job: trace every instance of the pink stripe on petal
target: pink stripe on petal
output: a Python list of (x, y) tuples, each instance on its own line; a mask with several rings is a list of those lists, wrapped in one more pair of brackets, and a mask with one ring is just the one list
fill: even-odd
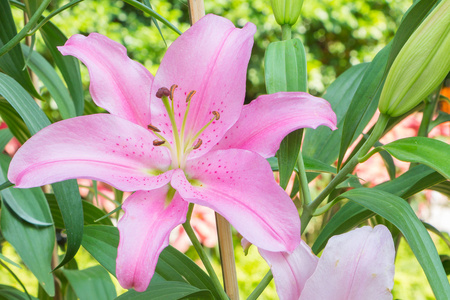
[(326, 100), (312, 96), (306, 93), (300, 92), (282, 92), (273, 94), (260, 96), (249, 104), (244, 106), (239, 119), (233, 127), (229, 130), (218, 144), (212, 150), (235, 148), (244, 149), (254, 151), (266, 158), (274, 156), (279, 147), (282, 140), (287, 134), (297, 129), (308, 127), (313, 128), (324, 125), (336, 130), (336, 115), (332, 110), (330, 105)]
[(191, 153), (191, 157), (198, 157), (209, 150), (237, 120), (242, 109), (245, 95), (246, 73), (253, 43), (253, 38), (256, 28), (253, 24), (249, 23), (241, 29), (236, 28), (230, 21), (224, 18), (212, 15), (207, 15), (197, 22), (174, 42), (167, 51), (156, 74), (152, 89), (152, 123), (164, 132), (171, 133), (171, 125), (161, 100), (155, 97), (156, 91), (161, 87), (169, 87), (174, 84), (178, 85), (174, 95), (175, 116), (178, 128), (180, 130), (186, 107), (186, 96), (193, 89), (197, 93), (192, 97), (186, 125), (186, 132), (191, 138), (214, 117), (213, 111), (219, 112), (220, 118), (207, 128), (200, 137), (203, 142), (201, 147)]
[(300, 222), (297, 210), (292, 201), (286, 193), (275, 181), (270, 166), (267, 161), (257, 154), (249, 151), (234, 149), (230, 150), (210, 152), (200, 158), (188, 161), (185, 171), (190, 183), (181, 170), (176, 170), (172, 178), (171, 184), (185, 200), (191, 202), (212, 208), (223, 216), (250, 242), (261, 248), (271, 251), (293, 251), (300, 242)]
[(25, 143), (14, 156), (9, 169), (8, 178), (20, 188), (34, 187), (74, 178), (86, 178), (102, 181), (124, 191), (147, 190), (163, 186), (170, 181), (173, 170), (168, 171), (170, 160), (168, 150), (163, 147), (154, 147), (152, 143), (155, 137), (151, 132), (122, 118), (106, 114), (99, 114), (85, 116), (64, 120), (51, 125), (40, 131)]
[(280, 299), (281, 300), (298, 300), (305, 284), (309, 277), (313, 274), (319, 260), (319, 258), (313, 254), (311, 248), (303, 241), (301, 241), (300, 245), (290, 254), (286, 252), (272, 252), (261, 249), (259, 249), (260, 254), (267, 262), (271, 268), (275, 282), (277, 293)]
[(136, 291), (141, 292), (146, 290), (154, 273), (159, 256), (163, 249), (168, 246), (170, 232), (178, 225), (185, 222), (188, 208), (188, 203), (181, 199), (177, 192), (170, 203), (166, 208), (166, 198), (169, 187), (167, 186), (151, 191), (140, 191), (136, 192), (126, 199), (122, 208), (125, 213), (118, 223), (118, 227), (120, 234), (120, 240), (118, 250), (118, 255), (116, 261), (116, 272), (117, 278), (122, 287), (127, 289), (134, 288)]
[(385, 300), (392, 299), (391, 291), (394, 284), (394, 266), (395, 250), (391, 234), (385, 226), (379, 225), (374, 228), (368, 226), (356, 229), (344, 234), (332, 237), (325, 248), (314, 273), (307, 281), (301, 295), (300, 300), (344, 299), (349, 300)]
[(90, 92), (93, 99), (96, 104), (113, 114), (145, 127), (150, 123), (150, 91), (153, 80), (153, 77), (147, 69), (139, 63), (130, 59), (124, 46), (98, 33), (91, 33), (89, 36), (75, 35), (68, 39), (65, 45), (58, 48), (63, 55), (71, 55), (76, 57), (82, 61), (88, 68), (91, 80), (90, 85)]

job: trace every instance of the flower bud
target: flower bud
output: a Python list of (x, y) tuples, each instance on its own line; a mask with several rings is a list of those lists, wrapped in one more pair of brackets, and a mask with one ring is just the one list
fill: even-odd
[(391, 67), (382, 90), (378, 107), (381, 113), (394, 117), (404, 114), (413, 108), (426, 98), (444, 79), (450, 70), (450, 0), (442, 0), (415, 31), (412, 34), (398, 54)]
[(278, 24), (281, 25), (287, 24), (291, 26), (295, 24), (300, 14), (303, 2), (303, 0), (271, 0), (272, 7), (274, 15)]

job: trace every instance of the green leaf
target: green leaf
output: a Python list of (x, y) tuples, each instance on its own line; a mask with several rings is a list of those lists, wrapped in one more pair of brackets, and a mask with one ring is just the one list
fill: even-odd
[(442, 111), (438, 111), (438, 115), (435, 119), (430, 122), (428, 130), (430, 131), (437, 126), (445, 122), (449, 122), (450, 120), (450, 114), (447, 113)]
[(404, 138), (382, 146), (383, 149), (387, 151), (393, 156), (398, 159), (404, 161), (424, 164), (434, 169), (444, 176), (446, 179), (450, 179), (450, 145), (438, 140), (424, 137), (413, 137), (409, 138)]
[(447, 196), (448, 197), (450, 197), (450, 181), (446, 181), (435, 185), (436, 186), (431, 187), (431, 189), (439, 192)]
[[(207, 289), (211, 291), (216, 298), (220, 298), (215, 290), (210, 278), (205, 272), (188, 257), (171, 246), (167, 246), (161, 253), (157, 264), (154, 277), (152, 278), (151, 285), (156, 281), (167, 280), (188, 283), (200, 289)], [(111, 226), (97, 225), (89, 225), (84, 227), (84, 232), (82, 244), (85, 249), (104, 267), (115, 276), (115, 265), (117, 254), (117, 249), (119, 242), (119, 233), (117, 228)]]
[[(33, 225), (42, 226), (52, 226), (53, 223), (48, 205), (43, 192), (40, 188), (25, 189), (11, 188), (0, 191), (3, 200), (15, 214), (23, 220)], [(3, 182), (7, 180), (6, 174), (11, 160), (9, 156), (0, 153), (0, 182)]]
[[(378, 185), (374, 188), (396, 195), (405, 199), (419, 192), (445, 180), (441, 175), (432, 169), (424, 165), (418, 165), (395, 179)], [(373, 212), (353, 202), (349, 202), (342, 207), (327, 223), (316, 240), (312, 248), (313, 252), (317, 254), (325, 247), (326, 243), (331, 236), (344, 233), (358, 225), (374, 215)]]
[(450, 285), (434, 244), (429, 234), (408, 203), (401, 198), (381, 190), (365, 188), (358, 188), (346, 192), (339, 197), (342, 199), (347, 198), (370, 210), (388, 220), (400, 230), (407, 241), (424, 271), (435, 295), (438, 300), (443, 299), (447, 299), (450, 294)]
[(20, 269), (21, 269), (21, 266), (7, 257), (0, 253), (0, 259), (11, 264)]
[(0, 285), (0, 300), (38, 300), (38, 299), (32, 296), (26, 294), (10, 286), (4, 285)]
[(190, 299), (214, 299), (210, 291), (208, 290), (202, 290), (188, 284), (181, 282), (160, 282), (150, 286), (148, 290), (144, 292), (140, 293), (134, 291), (130, 291), (116, 298), (118, 300), (145, 300), (149, 299), (156, 300), (167, 300)]
[(71, 270), (63, 269), (63, 274), (65, 275), (77, 296), (81, 300), (88, 300), (92, 299), (101, 300), (109, 300), (114, 298), (117, 296), (114, 284), (112, 282), (108, 272), (101, 266), (95, 266), (90, 268), (82, 270)]
[[(329, 173), (336, 174), (336, 168), (335, 168), (320, 161), (316, 159), (303, 155), (303, 159), (306, 172), (312, 172)], [(277, 171), (279, 170), (277, 158), (273, 157), (267, 159), (272, 169), (272, 171)], [(294, 171), (298, 171), (297, 167), (294, 167)]]
[(69, 93), (67, 89), (62, 81), (54, 69), (47, 61), (44, 57), (41, 56), (38, 52), (34, 51), (30, 52), (30, 48), (22, 44), (22, 50), (25, 55), (30, 55), (30, 59), (28, 65), (31, 69), (43, 83), (56, 103), (63, 119), (71, 118), (76, 116), (75, 108), (73, 102)]
[(40, 31), (45, 43), (62, 75), (64, 78), (70, 93), (77, 115), (79, 116), (83, 115), (84, 105), (84, 92), (81, 78), (79, 61), (74, 56), (63, 56), (56, 47), (64, 45), (67, 40), (66, 36), (54, 25), (50, 22), (41, 27)]
[(265, 81), (267, 93), (270, 94), (278, 92), (282, 92), (301, 91), (306, 92), (307, 88), (306, 56), (303, 44), (299, 39), (292, 39), (283, 41), (270, 43), (265, 54)]
[(4, 100), (0, 100), (0, 116), (7, 125), (12, 134), (13, 134), (22, 145), (31, 135), (26, 125), (20, 116), (8, 102)]
[[(14, 79), (36, 98), (40, 98), (40, 96), (35, 89), (30, 77), (28, 70), (24, 70), (25, 63), (22, 51), (20, 46), (16, 45), (12, 49), (2, 56), (0, 56), (0, 71), (6, 73)], [(0, 0), (0, 49), (17, 34), (14, 20), (11, 11), (10, 5), (8, 0)]]
[[(3, 236), (15, 249), (25, 264), (38, 280), (40, 284), (50, 296), (54, 296), (55, 290), (52, 273), (51, 264), (52, 255), (55, 242), (55, 230), (53, 226), (42, 227), (38, 227), (22, 220), (13, 212), (2, 198), (1, 220), (0, 219)], [(43, 210), (39, 212), (42, 216), (50, 215), (48, 211)]]
[[(106, 225), (113, 226), (112, 222), (109, 218), (105, 218), (98, 220), (104, 216), (105, 212), (89, 202), (84, 200), (82, 200), (83, 213), (84, 217), (84, 225), (89, 225), (93, 224), (102, 225)], [(54, 222), (56, 228), (65, 229), (65, 227), (61, 213), (58, 204), (54, 195), (52, 194), (46, 194), (46, 196)], [(94, 221), (99, 220), (96, 222)]]
[[(369, 65), (368, 63), (364, 63), (352, 67), (338, 77), (328, 88), (326, 92), (323, 96), (331, 105), (333, 110), (336, 114), (337, 118), (337, 130), (333, 131), (322, 126), (314, 130), (306, 129), (306, 133), (302, 149), (304, 157), (310, 157), (318, 160), (328, 165), (334, 163), (339, 153), (339, 146), (341, 138), (344, 119), (351, 101)], [(311, 176), (308, 176), (308, 179), (312, 180)]]
[[(157, 20), (153, 17), (151, 17), (152, 21), (157, 29), (167, 48), (167, 44), (161, 30)], [(149, 0), (143, 0), (143, 3), (151, 9), (153, 9)]]
[[(66, 230), (68, 242), (65, 257), (57, 267), (61, 267), (73, 258), (77, 252), (81, 244), (83, 228), (83, 214), (78, 187), (76, 180), (67, 180), (67, 181), (51, 184), (62, 214)], [(51, 123), (35, 102), (29, 95), (15, 80), (8, 76), (0, 73), (0, 93), (10, 103), (23, 119), (31, 133), (34, 134)]]
[(339, 167), (348, 148), (351, 144), (359, 135), (372, 117), (376, 110), (381, 90), (382, 77), (384, 72), (391, 46), (390, 43), (378, 53), (370, 64), (355, 93), (348, 108), (342, 128), (342, 138), (340, 146), (338, 161), (338, 165)]
[[(306, 56), (303, 44), (299, 39), (292, 39), (283, 41), (271, 43), (268, 47), (265, 53), (265, 80), (267, 93), (271, 94), (278, 92), (306, 92), (307, 88), (307, 79)], [(283, 189), (285, 189), (289, 181), (297, 161), (297, 157), (299, 154), (303, 136), (303, 130), (301, 129), (288, 134), (281, 143), (277, 155), (279, 166), (280, 184)]]
[(179, 31), (176, 27), (163, 17), (152, 9), (145, 5), (137, 1), (133, 0), (124, 0), (122, 1), (150, 15), (164, 24), (175, 32), (181, 35), (181, 31)]
[(9, 129), (7, 128), (0, 130), (0, 148), (2, 151), (5, 147), (13, 137), (13, 135)]

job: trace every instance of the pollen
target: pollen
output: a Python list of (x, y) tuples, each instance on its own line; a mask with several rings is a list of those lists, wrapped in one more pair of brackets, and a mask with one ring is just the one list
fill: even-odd
[(162, 140), (157, 140), (156, 138), (153, 142), (153, 145), (156, 146), (160, 146), (164, 144), (166, 142)]
[(212, 113), (215, 117), (216, 120), (219, 120), (220, 119), (220, 115), (219, 112), (215, 111), (212, 112)]
[(174, 95), (174, 93), (175, 91), (178, 86), (179, 85), (173, 84), (170, 88), (169, 98), (173, 101)]
[(186, 99), (186, 103), (189, 103), (194, 95), (195, 95), (196, 91), (194, 90), (193, 90), (189, 92)]
[(202, 140), (200, 139), (198, 139), (196, 143), (193, 147), (193, 150), (195, 150), (199, 148), (202, 144)]
[(161, 132), (160, 129), (157, 128), (157, 127), (150, 124), (147, 126), (148, 129), (153, 131), (156, 132)]

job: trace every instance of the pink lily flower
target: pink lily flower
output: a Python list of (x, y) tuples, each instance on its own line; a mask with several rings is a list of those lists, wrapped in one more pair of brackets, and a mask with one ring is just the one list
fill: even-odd
[(320, 258), (314, 255), (310, 247), (303, 240), (296, 250), (290, 254), (285, 252), (271, 252), (260, 248), (259, 252), (271, 267), (278, 294), (281, 300), (320, 300), (324, 299), (351, 300), (365, 299), (370, 300), (383, 300), (392, 299), (391, 291), (394, 284), (394, 271), (395, 249), (390, 231), (383, 225), (379, 225), (374, 228), (367, 226), (330, 238)]
[(59, 49), (63, 54), (76, 56), (87, 66), (91, 77), (90, 92), (96, 104), (108, 110), (110, 114), (98, 114), (79, 117), (58, 122), (37, 133), (19, 150), (11, 164), (8, 175), (9, 180), (21, 188), (39, 186), (72, 178), (86, 178), (102, 181), (124, 191), (136, 191), (123, 204), (124, 215), (119, 222), (120, 241), (116, 263), (116, 275), (122, 287), (144, 292), (151, 280), (160, 253), (168, 245), (170, 231), (185, 221), (189, 202), (209, 207), (221, 214), (246, 238), (259, 247), (271, 251), (293, 251), (300, 242), (300, 221), (294, 204), (281, 187), (277, 185), (266, 158), (274, 155), (283, 137), (294, 129), (324, 125), (335, 129), (336, 117), (327, 101), (304, 93), (281, 93), (262, 96), (244, 107), (246, 72), (256, 29), (250, 22), (239, 30), (227, 19), (208, 14), (173, 42), (163, 59), (155, 78), (143, 66), (127, 57), (125, 47), (101, 35), (93, 33), (88, 36), (74, 35)]

